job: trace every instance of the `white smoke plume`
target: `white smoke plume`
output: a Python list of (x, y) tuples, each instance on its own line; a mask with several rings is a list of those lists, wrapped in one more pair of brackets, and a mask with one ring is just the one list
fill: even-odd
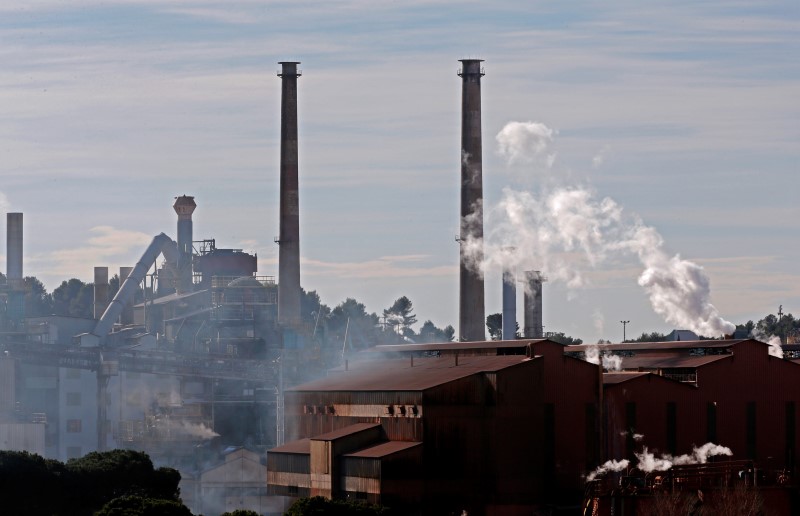
[(203, 423), (195, 423), (182, 420), (178, 420), (170, 419), (167, 423), (167, 425), (171, 431), (177, 434), (200, 438), (205, 440), (220, 436), (214, 431)]
[(665, 471), (676, 465), (705, 464), (710, 457), (723, 455), (726, 456), (732, 456), (732, 452), (730, 448), (709, 442), (699, 447), (694, 447), (691, 454), (687, 454), (674, 457), (668, 454), (664, 454), (658, 457), (648, 451), (646, 446), (641, 453), (635, 453), (638, 462), (636, 467), (642, 471), (648, 473), (654, 471)]
[[(578, 288), (586, 285), (585, 271), (624, 257), (636, 257), (644, 269), (637, 282), (647, 291), (653, 310), (674, 326), (709, 337), (732, 333), (736, 326), (721, 317), (711, 301), (709, 280), (702, 267), (677, 255), (671, 256), (665, 251), (662, 237), (655, 229), (644, 224), (637, 215), (625, 213), (622, 207), (608, 197), (599, 199), (591, 189), (577, 186), (543, 189), (539, 195), (506, 187), (499, 205), (486, 212), (491, 230), (484, 240), (477, 238), (462, 244), (474, 270), (481, 271), (487, 268), (501, 269), (504, 265), (540, 270), (552, 281), (562, 281), (570, 288)], [(547, 145), (557, 132), (528, 125), (533, 123), (510, 122), (497, 136), (501, 151), (511, 161), (522, 161), (525, 156), (539, 156), (547, 153)], [(509, 246), (517, 247), (517, 252), (511, 256), (502, 249)]]
[(756, 331), (751, 336), (759, 341), (767, 343), (769, 347), (768, 351), (769, 355), (779, 358), (784, 358), (784, 355), (780, 337), (776, 335), (768, 335), (765, 333)]
[(619, 461), (614, 460), (610, 460), (606, 462), (595, 470), (587, 475), (586, 480), (590, 481), (594, 480), (597, 476), (605, 474), (609, 472), (616, 472), (624, 470), (628, 468), (629, 464), (629, 460), (623, 459)]
[(602, 364), (603, 368), (608, 371), (622, 371), (622, 358), (616, 355), (602, 353), (597, 345), (589, 345), (584, 352), (585, 360), (588, 362), (598, 365)]
[(558, 132), (542, 123), (529, 121), (527, 122), (508, 122), (496, 136), (499, 153), (511, 163), (532, 163), (543, 161), (547, 168), (552, 168), (556, 157), (555, 152), (548, 152), (554, 136)]

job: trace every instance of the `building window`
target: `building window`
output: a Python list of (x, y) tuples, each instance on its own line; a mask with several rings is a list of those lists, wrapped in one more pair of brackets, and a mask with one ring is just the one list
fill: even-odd
[(82, 420), (78, 419), (68, 419), (66, 423), (66, 429), (67, 433), (80, 433), (82, 430)]
[(82, 451), (81, 447), (76, 446), (66, 447), (67, 459), (76, 458), (80, 458), (82, 455)]
[(298, 486), (292, 485), (288, 486), (287, 487), (288, 495), (291, 496), (298, 496), (299, 492), (299, 490)]
[(81, 406), (81, 392), (67, 392), (66, 395), (66, 406)]

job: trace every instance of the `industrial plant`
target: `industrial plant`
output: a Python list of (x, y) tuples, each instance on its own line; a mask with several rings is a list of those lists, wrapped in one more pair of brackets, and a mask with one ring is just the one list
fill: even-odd
[[(302, 316), (301, 303), (297, 92), (300, 62), (281, 62), (280, 198), (277, 275), (259, 275), (256, 255), (194, 236), (193, 215), (206, 201), (182, 194), (174, 198), (176, 240), (164, 233), (155, 235), (134, 266), (120, 268), (114, 296), (107, 266), (94, 266), (93, 318), (25, 314), (23, 213), (7, 213), (7, 274), (0, 296), (4, 308), (0, 365), (0, 449), (27, 450), (60, 461), (118, 447), (146, 451), (156, 464), (177, 468), (182, 474), (181, 497), (194, 513), (211, 515), (242, 508), (265, 514), (280, 514), (296, 497), (321, 496), (382, 504), (406, 514), (530, 515), (535, 514), (649, 514), (666, 496), (678, 496), (694, 507), (714, 507), (739, 486), (750, 489), (776, 515), (800, 512), (797, 485), (797, 406), (800, 401), (800, 365), (762, 342), (747, 337), (650, 343), (565, 346), (547, 338), (543, 330), (543, 271), (504, 268), (502, 340), (486, 341), (484, 276), (474, 263), (482, 260), (484, 234), (482, 180), (481, 99), (482, 59), (464, 59), (459, 73), (462, 83), (459, 330), (456, 342), (379, 345), (329, 361), (322, 352), (317, 327)], [(525, 289), (521, 335), (517, 337), (517, 285)]]

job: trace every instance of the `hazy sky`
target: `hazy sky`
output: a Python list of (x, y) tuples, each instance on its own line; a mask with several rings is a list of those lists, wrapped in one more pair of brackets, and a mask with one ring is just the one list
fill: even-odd
[[(163, 231), (175, 238), (174, 196), (195, 195), (194, 239), (216, 238), (217, 245), (258, 253), (260, 274), (276, 276), (280, 85), (277, 61), (300, 60), (299, 96), (302, 284), (332, 306), (353, 296), (378, 313), (403, 294), (412, 300), (419, 320), (457, 326), (460, 144), (460, 58), (483, 58), (486, 74), (482, 81), (485, 201), (488, 212), (511, 195), (537, 202), (562, 189), (585, 191), (598, 206), (609, 197), (624, 215), (660, 232), (665, 252), (701, 265), (710, 280), (711, 300), (725, 319), (738, 323), (776, 312), (779, 305), (800, 316), (800, 61), (800, 4), (796, 1), (543, 2), (363, 1), (310, 2), (157, 0), (3, 0), (0, 4), (0, 206), (25, 213), (25, 274), (39, 277), (50, 291), (70, 276), (91, 282), (93, 266), (133, 265), (152, 237)], [(639, 259), (624, 253), (581, 258), (577, 248), (563, 248), (524, 267), (544, 269), (552, 278), (544, 287), (544, 331), (562, 331), (589, 341), (622, 339), (621, 319), (630, 320), (628, 335), (673, 329), (654, 309), (637, 280), (644, 269)], [(519, 142), (519, 153), (500, 152), (496, 136), (510, 122), (533, 122), (540, 131)], [(495, 266), (486, 275), (486, 314), (500, 311), (501, 283)], [(486, 234), (503, 225), (503, 219), (487, 215)], [(569, 278), (554, 271), (566, 263), (573, 271)]]

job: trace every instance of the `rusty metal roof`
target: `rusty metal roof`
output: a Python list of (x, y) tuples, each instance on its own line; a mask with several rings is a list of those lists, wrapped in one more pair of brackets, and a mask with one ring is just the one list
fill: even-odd
[(328, 377), (290, 388), (286, 391), (421, 391), (478, 373), (487, 372), (494, 372), (533, 360), (522, 355), (505, 355), (501, 356), (479, 356), (459, 357), (457, 366), (454, 357), (413, 358), (413, 368), (409, 359), (370, 360), (349, 363), (347, 371), (341, 369), (330, 371)]
[(341, 429), (318, 435), (311, 438), (311, 440), (318, 441), (332, 441), (347, 436), (368, 430), (381, 427), (381, 423), (359, 423), (350, 425)]
[(620, 383), (652, 373), (646, 372), (615, 372), (611, 373), (603, 373), (603, 384), (616, 384)]
[(298, 440), (292, 441), (271, 449), (266, 453), (285, 453), (308, 454), (310, 453), (310, 439), (305, 438)]
[(523, 339), (521, 340), (487, 341), (434, 343), (387, 345), (380, 345), (364, 350), (366, 352), (398, 352), (429, 351), (446, 350), (450, 351), (461, 350), (490, 349), (524, 348), (530, 344), (547, 339)]
[(423, 446), (421, 442), (390, 441), (375, 445), (343, 456), (348, 457), (381, 458), (402, 451), (419, 446)]
[(622, 357), (622, 369), (628, 370), (647, 369), (695, 368), (700, 367), (709, 363), (732, 357), (729, 353), (721, 355), (693, 356), (680, 355), (669, 357), (650, 357), (644, 356), (626, 357)]
[(589, 348), (596, 348), (600, 350), (615, 351), (671, 350), (684, 350), (698, 348), (723, 348), (735, 346), (737, 344), (751, 339), (728, 339), (724, 340), (709, 340), (662, 342), (644, 342), (638, 343), (575, 345), (565, 347), (565, 352), (584, 352)]

